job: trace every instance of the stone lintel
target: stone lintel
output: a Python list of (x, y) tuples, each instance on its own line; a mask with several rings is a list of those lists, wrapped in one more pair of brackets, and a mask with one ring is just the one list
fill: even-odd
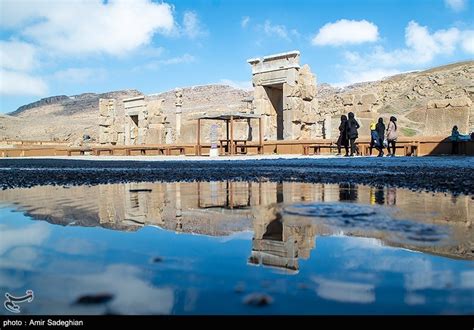
[(296, 50), (294, 51), (293, 51), (281, 53), (270, 55), (263, 57), (263, 61), (266, 62), (281, 59), (294, 58), (298, 60), (299, 60), (300, 52)]
[(133, 108), (131, 109), (127, 109), (126, 111), (126, 115), (129, 116), (133, 116), (137, 115), (138, 116), (142, 113), (142, 109), (140, 108)]
[(282, 53), (266, 56), (262, 59), (258, 58), (250, 59), (247, 62), (252, 65), (252, 74), (254, 75), (259, 73), (263, 73), (275, 71), (285, 70), (294, 68), (299, 69), (300, 67), (299, 61), (300, 53), (299, 51), (291, 51), (293, 52)]
[(133, 101), (142, 100), (144, 101), (145, 100), (145, 96), (143, 95), (144, 96), (140, 96), (129, 98), (123, 99), (124, 104), (125, 103)]

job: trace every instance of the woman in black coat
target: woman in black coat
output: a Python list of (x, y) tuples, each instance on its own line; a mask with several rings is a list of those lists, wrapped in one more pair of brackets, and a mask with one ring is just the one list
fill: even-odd
[(358, 130), (360, 126), (356, 120), (354, 114), (355, 113), (349, 112), (348, 116), (347, 127), (347, 136), (349, 140), (350, 144), (351, 152), (350, 156), (354, 156), (354, 155), (356, 148), (355, 141), (358, 137)]
[(339, 155), (341, 155), (341, 147), (344, 146), (346, 152), (346, 156), (350, 155), (349, 154), (349, 142), (347, 136), (347, 122), (348, 120), (346, 115), (342, 115), (340, 124), (339, 129), (339, 137), (337, 141), (338, 156)]
[(376, 131), (378, 134), (379, 142), (378, 140), (378, 145), (377, 149), (379, 150), (379, 154), (378, 157), (383, 157), (384, 154), (383, 149), (383, 142), (385, 138), (385, 132), (386, 128), (384, 122), (383, 123), (383, 118), (379, 118), (378, 121), (378, 123), (376, 125)]

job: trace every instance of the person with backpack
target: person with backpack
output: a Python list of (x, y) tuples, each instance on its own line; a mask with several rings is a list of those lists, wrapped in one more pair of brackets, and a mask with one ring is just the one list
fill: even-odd
[(378, 132), (376, 130), (376, 124), (375, 122), (371, 122), (370, 127), (371, 138), (369, 148), (369, 155), (372, 156), (372, 154), (373, 148), (377, 148), (378, 144), (378, 140), (379, 140), (378, 136)]

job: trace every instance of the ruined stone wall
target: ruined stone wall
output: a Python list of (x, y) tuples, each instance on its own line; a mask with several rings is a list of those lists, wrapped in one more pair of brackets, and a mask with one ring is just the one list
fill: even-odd
[(165, 118), (162, 113), (162, 108), (163, 100), (157, 99), (153, 99), (149, 100), (143, 96), (125, 99), (119, 104), (123, 110), (119, 114), (116, 110), (117, 101), (113, 99), (107, 100), (101, 99), (99, 103), (99, 143), (104, 144), (122, 145), (145, 144), (161, 144), (165, 143)]
[(430, 101), (427, 106), (424, 135), (450, 135), (454, 125), (458, 126), (460, 132), (469, 132), (474, 130), (472, 126), (472, 120), (474, 108), (472, 105), (472, 101), (467, 97), (460, 97), (460, 98), (436, 100)]
[[(220, 113), (239, 112), (246, 112), (250, 111), (246, 103), (241, 100), (250, 98), (252, 93), (248, 91), (234, 88), (224, 85), (205, 85), (183, 88), (180, 89), (181, 96), (177, 99), (176, 90), (147, 96), (147, 102), (158, 100), (163, 100), (162, 108), (168, 139), (168, 141), (174, 141), (178, 143), (196, 143), (197, 135), (197, 118), (200, 116)], [(201, 127), (202, 143), (209, 143), (210, 127), (215, 124), (219, 126), (219, 139), (224, 139), (225, 131), (225, 125), (219, 121), (203, 121)], [(242, 122), (235, 122), (235, 137), (241, 139), (248, 136), (248, 131), (247, 124)], [(181, 129), (179, 133), (179, 138), (175, 138), (177, 114), (177, 101), (180, 105), (181, 109)]]
[(293, 132), (293, 136), (290, 135), (284, 136), (284, 139), (290, 139), (292, 138), (297, 140), (304, 139), (324, 138), (324, 114), (319, 111), (317, 96), (316, 77), (312, 74), (309, 65), (305, 65), (299, 70), (295, 86), (286, 83), (283, 85), (284, 105), (284, 119), (285, 125), (288, 124), (292, 125), (291, 131)]
[(117, 134), (115, 122), (116, 116), (116, 103), (115, 99), (99, 99), (99, 143), (104, 144), (111, 144), (117, 142)]
[(165, 122), (166, 118), (163, 114), (163, 99), (155, 99), (151, 100), (146, 97), (147, 116), (143, 125), (145, 129), (144, 136), (144, 144), (165, 144)]

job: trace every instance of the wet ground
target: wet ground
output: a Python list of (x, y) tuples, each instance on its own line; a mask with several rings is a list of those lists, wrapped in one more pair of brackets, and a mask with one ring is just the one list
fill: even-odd
[(19, 187), (31, 187), (37, 185), (94, 185), (108, 183), (160, 181), (168, 182), (177, 181), (219, 181), (223, 180), (246, 181), (271, 181), (275, 182), (290, 181), (318, 183), (350, 183), (377, 186), (387, 186), (402, 187), (415, 190), (434, 191), (443, 191), (455, 194), (474, 194), (474, 157), (412, 157), (378, 158), (363, 157), (351, 158), (322, 158), (255, 160), (209, 161), (194, 161), (187, 157), (180, 161), (126, 161), (122, 160), (108, 161), (37, 159), (0, 159), (0, 186), (4, 189)]
[[(289, 182), (241, 181), (101, 184), (93, 186), (40, 186), (0, 190), (0, 292), (20, 296), (31, 290), (35, 291), (33, 301), (19, 303), (22, 314), (472, 314), (474, 310), (474, 253), (473, 238), (474, 202), (470, 195), (415, 192), (409, 189), (374, 187), (349, 183), (330, 184)], [(121, 173), (120, 164), (114, 162), (115, 169)], [(55, 176), (67, 172), (63, 167)], [(7, 310), (1, 309), (0, 314), (9, 314)], [(211, 165), (203, 162), (200, 169)], [(152, 166), (146, 173), (155, 173)], [(139, 163), (143, 170), (147, 164)]]

